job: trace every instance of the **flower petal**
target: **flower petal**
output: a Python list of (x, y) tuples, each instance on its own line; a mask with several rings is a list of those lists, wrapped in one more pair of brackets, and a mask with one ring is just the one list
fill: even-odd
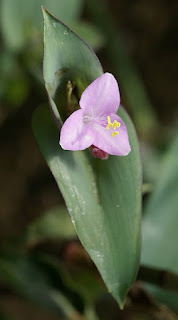
[[(93, 144), (97, 147), (111, 155), (125, 156), (126, 155), (130, 152), (131, 148), (129, 142), (127, 130), (126, 126), (120, 117), (114, 114), (111, 114), (110, 117), (112, 123), (113, 123), (115, 119), (116, 121), (120, 122), (120, 127), (115, 129), (111, 128), (107, 129), (104, 127), (100, 125), (96, 124), (93, 126), (93, 130), (95, 134), (95, 138)], [(120, 133), (112, 137), (112, 133), (116, 131)]]
[(94, 137), (94, 133), (92, 131), (90, 126), (83, 123), (83, 110), (80, 109), (71, 114), (70, 116), (65, 122), (61, 130), (60, 137), (60, 144), (63, 149), (68, 150), (76, 151), (77, 150), (83, 150), (87, 148), (93, 144)]
[(120, 95), (118, 85), (116, 80), (112, 74), (108, 73), (105, 73), (102, 75), (94, 81), (86, 88), (81, 97), (80, 102), (80, 106), (84, 111), (86, 113), (91, 113), (94, 115), (116, 113), (119, 107), (120, 103)]

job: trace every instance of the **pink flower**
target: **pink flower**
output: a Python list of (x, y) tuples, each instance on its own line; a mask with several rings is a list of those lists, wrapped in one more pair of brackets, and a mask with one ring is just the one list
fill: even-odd
[(116, 113), (120, 104), (120, 96), (117, 82), (113, 75), (109, 73), (105, 73), (90, 84), (83, 93), (80, 100), (80, 109), (72, 113), (68, 119), (65, 122), (61, 130), (60, 139), (60, 144), (63, 149), (75, 151), (78, 150), (84, 150), (92, 145), (111, 155), (126, 156), (131, 150), (126, 126), (120, 117)]

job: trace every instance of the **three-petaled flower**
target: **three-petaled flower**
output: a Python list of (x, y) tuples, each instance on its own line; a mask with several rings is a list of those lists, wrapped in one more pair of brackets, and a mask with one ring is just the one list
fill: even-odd
[(78, 150), (83, 150), (93, 145), (107, 153), (113, 155), (124, 156), (128, 154), (131, 150), (126, 126), (120, 117), (116, 113), (120, 104), (120, 96), (117, 82), (113, 75), (109, 73), (104, 73), (87, 87), (83, 93), (80, 100), (80, 109), (72, 113), (68, 119), (65, 122), (61, 130), (60, 139), (60, 144), (63, 149), (75, 151)]

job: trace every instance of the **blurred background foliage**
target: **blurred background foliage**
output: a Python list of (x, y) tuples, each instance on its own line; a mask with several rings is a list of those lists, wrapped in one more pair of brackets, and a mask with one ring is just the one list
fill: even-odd
[[(178, 270), (178, 258), (177, 253), (178, 235), (176, 229), (178, 221), (178, 160), (177, 118), (178, 95), (177, 90), (178, 44), (176, 40), (178, 29), (178, 4), (176, 0), (164, 0), (152, 1), (138, 0), (133, 2), (121, 0), (117, 1), (71, 0), (0, 0), (0, 64), (1, 68), (0, 85), (0, 141), (1, 145), (0, 166), (0, 281), (0, 319), (96, 319), (176, 319), (178, 311), (178, 296), (176, 284), (176, 274)], [(31, 131), (31, 117), (35, 108), (42, 104), (47, 104), (47, 98), (42, 79), (43, 33), (41, 4), (74, 30), (90, 44), (97, 53), (105, 71), (112, 72), (118, 80), (120, 86), (122, 103), (133, 118), (139, 136), (143, 170), (143, 246), (141, 261), (143, 265), (164, 272), (163, 282), (157, 281), (137, 281), (129, 293), (124, 312), (120, 312), (116, 303), (106, 292), (98, 272), (78, 240), (58, 188), (38, 150)], [(174, 284), (170, 286), (172, 275)]]

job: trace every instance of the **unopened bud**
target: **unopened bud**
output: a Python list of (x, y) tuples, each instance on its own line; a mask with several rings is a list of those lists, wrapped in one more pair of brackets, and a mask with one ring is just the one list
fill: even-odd
[(108, 159), (108, 155), (109, 157), (108, 153), (100, 149), (93, 145), (91, 147), (92, 154), (95, 158), (99, 158), (103, 160), (104, 160)]

